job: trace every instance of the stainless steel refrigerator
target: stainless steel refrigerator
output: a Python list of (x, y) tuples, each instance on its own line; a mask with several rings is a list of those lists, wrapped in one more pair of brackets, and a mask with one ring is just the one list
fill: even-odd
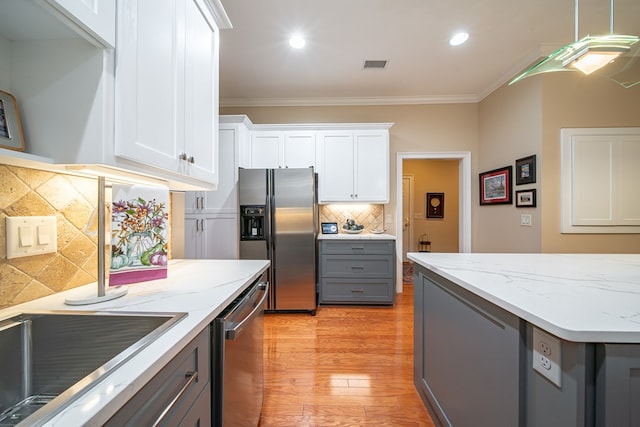
[(315, 316), (317, 304), (316, 289), (316, 257), (317, 215), (316, 181), (314, 168), (254, 169), (240, 168), (238, 186), (240, 221), (239, 251), (241, 259), (267, 259), (271, 261), (269, 272), (269, 293), (267, 311), (308, 311)]

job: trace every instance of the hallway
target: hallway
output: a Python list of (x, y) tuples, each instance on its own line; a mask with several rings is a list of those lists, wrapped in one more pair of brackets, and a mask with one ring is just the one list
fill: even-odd
[(434, 426), (413, 384), (413, 285), (404, 284), (404, 294), (398, 294), (395, 307), (320, 307), (315, 317), (305, 314), (266, 314), (265, 319), (265, 399), (260, 423), (260, 427), (344, 426)]

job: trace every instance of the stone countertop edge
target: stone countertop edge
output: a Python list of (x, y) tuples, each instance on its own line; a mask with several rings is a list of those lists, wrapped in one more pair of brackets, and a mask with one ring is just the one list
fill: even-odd
[(0, 310), (0, 319), (22, 312), (50, 310), (146, 312), (162, 312), (167, 313), (184, 312), (189, 313), (158, 338), (103, 379), (44, 424), (48, 426), (63, 425), (102, 425), (128, 401), (192, 340), (219, 315), (221, 311), (269, 267), (269, 261), (261, 260), (170, 260), (167, 278), (127, 285), (128, 294), (120, 298), (96, 304), (80, 306), (65, 305), (64, 300), (69, 297), (95, 296), (97, 292), (95, 283), (87, 285)]
[(536, 254), (408, 253), (409, 259), (528, 322), (564, 340), (575, 342), (610, 343), (640, 343), (640, 254)]
[(380, 234), (371, 233), (363, 232), (358, 234), (342, 233), (343, 232), (336, 234), (318, 234), (318, 240), (357, 240), (361, 239), (370, 240), (396, 240), (396, 236), (389, 234), (384, 233)]

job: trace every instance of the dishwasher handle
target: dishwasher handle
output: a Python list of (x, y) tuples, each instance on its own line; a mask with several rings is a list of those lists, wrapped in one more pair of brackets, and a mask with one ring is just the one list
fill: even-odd
[(268, 282), (257, 284), (257, 290), (264, 292), (259, 302), (249, 314), (243, 319), (239, 322), (237, 322), (233, 328), (225, 329), (225, 338), (228, 340), (235, 340), (241, 336), (246, 326), (256, 317), (260, 314), (263, 309), (265, 301), (268, 295)]

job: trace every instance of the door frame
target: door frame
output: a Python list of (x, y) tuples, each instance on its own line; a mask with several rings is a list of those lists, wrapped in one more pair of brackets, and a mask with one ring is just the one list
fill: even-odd
[[(403, 174), (402, 177), (403, 182), (406, 178), (409, 183), (409, 216), (408, 214), (409, 222), (409, 231), (410, 229), (409, 238), (407, 243), (408, 251), (409, 253), (413, 247), (413, 235), (411, 230), (413, 230), (414, 214), (414, 199), (413, 195), (414, 181), (414, 174)], [(403, 223), (402, 231), (402, 236), (404, 236), (404, 203), (402, 203), (403, 208), (400, 217)], [(405, 263), (404, 245), (402, 245), (402, 262)], [(405, 242), (402, 240), (403, 244)]]
[[(471, 152), (396, 152), (396, 159), (396, 267), (396, 271), (402, 272), (402, 195), (403, 161), (406, 159), (418, 159), (459, 160), (459, 253), (471, 252)], [(396, 274), (396, 293), (402, 293), (403, 287), (402, 274)]]

